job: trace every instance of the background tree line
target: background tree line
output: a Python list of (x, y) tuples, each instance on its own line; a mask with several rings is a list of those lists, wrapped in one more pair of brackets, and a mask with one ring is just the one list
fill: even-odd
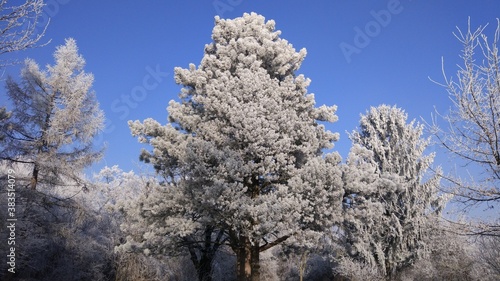
[[(460, 68), (456, 82), (445, 77), (444, 85), (456, 107), (443, 116), (449, 127), (429, 126), (431, 134), (450, 152), (481, 168), (483, 178), (467, 180), (444, 173), (433, 165), (434, 154), (426, 154), (431, 139), (424, 137), (424, 125), (408, 120), (403, 109), (385, 105), (370, 108), (360, 119), (359, 127), (349, 135), (353, 145), (345, 162), (332, 148), (339, 135), (326, 129), (324, 123), (337, 121), (336, 106), (316, 106), (314, 94), (308, 93), (309, 79), (297, 72), (306, 55), (306, 49), (296, 51), (290, 43), (282, 38), (273, 21), (253, 13), (231, 20), (216, 18), (212, 36), (213, 42), (206, 46), (200, 65), (174, 69), (176, 82), (183, 87), (178, 101), (170, 101), (168, 109), (168, 123), (163, 125), (152, 119), (129, 121), (130, 132), (150, 149), (141, 151), (140, 159), (154, 168), (156, 174), (124, 172), (116, 166), (103, 168), (92, 180), (83, 176), (83, 169), (98, 160), (103, 151), (91, 142), (103, 127), (103, 116), (92, 90), (93, 76), (83, 70), (85, 62), (72, 38), (55, 50), (55, 63), (43, 70), (32, 60), (26, 60), (18, 83), (13, 77), (6, 80), (6, 91), (12, 107), (0, 110), (2, 170), (15, 169), (19, 176), (16, 201), (22, 221), (19, 233), (18, 274), (9, 275), (2, 271), (3, 278), (30, 280), (191, 280), (326, 280), (345, 278), (349, 280), (434, 280), (439, 279), (496, 280), (500, 273), (498, 222), (469, 223), (447, 222), (441, 214), (450, 197), (465, 204), (498, 203), (500, 108), (497, 44), (500, 28), (499, 23), (492, 43), (483, 33), (483, 28), (458, 33), (458, 38), (464, 46), (464, 67)], [(477, 63), (477, 47), (485, 59)]]

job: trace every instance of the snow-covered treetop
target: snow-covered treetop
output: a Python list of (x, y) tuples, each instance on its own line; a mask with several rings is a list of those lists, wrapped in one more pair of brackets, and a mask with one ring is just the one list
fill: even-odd
[[(395, 106), (381, 105), (377, 107), (372, 107), (365, 115), (361, 115), (359, 130), (352, 133), (350, 137), (354, 144), (358, 144), (368, 149), (373, 152), (374, 161), (379, 164), (381, 172), (392, 172), (401, 175), (410, 175), (414, 171), (410, 171), (415, 163), (423, 161), (422, 165), (427, 168), (432, 162), (434, 155), (433, 153), (423, 158), (422, 154), (429, 143), (429, 139), (422, 138), (423, 130), (423, 125), (417, 123), (413, 120), (407, 124), (408, 115), (401, 109)], [(412, 175), (417, 178), (420, 175)]]
[(241, 64), (250, 68), (255, 62), (257, 67), (262, 67), (268, 70), (268, 74), (273, 78), (279, 79), (288, 75), (293, 75), (294, 71), (298, 70), (302, 62), (306, 55), (306, 49), (301, 49), (298, 53), (288, 41), (279, 37), (281, 33), (280, 31), (275, 31), (275, 23), (272, 19), (266, 22), (264, 17), (253, 13), (249, 14), (245, 13), (242, 17), (231, 20), (226, 20), (216, 17), (215, 24), (212, 35), (213, 43), (206, 45), (205, 49), (205, 53), (209, 55), (204, 58), (201, 63), (201, 67), (206, 67), (211, 68), (216, 67), (222, 71), (237, 67)]

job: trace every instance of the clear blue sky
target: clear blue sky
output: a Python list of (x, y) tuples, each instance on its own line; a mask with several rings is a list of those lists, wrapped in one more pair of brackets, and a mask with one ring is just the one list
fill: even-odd
[[(435, 106), (443, 112), (450, 106), (445, 89), (431, 82), (428, 76), (442, 82), (440, 58), (444, 57), (448, 76), (455, 75), (461, 46), (452, 34), (457, 25), (465, 30), (470, 15), (473, 28), (490, 22), (487, 32), (493, 33), (497, 17), (500, 17), (500, 0), (469, 1), (420, 1), (416, 0), (350, 1), (344, 0), (332, 1), (206, 0), (163, 1), (159, 0), (138, 0), (108, 1), (48, 0), (44, 16), (52, 18), (45, 37), (52, 40), (46, 47), (14, 54), (19, 60), (30, 56), (42, 65), (53, 62), (52, 55), (57, 45), (63, 44), (65, 38), (74, 37), (86, 62), (86, 71), (95, 75), (94, 89), (107, 119), (107, 129), (100, 139), (108, 144), (104, 160), (91, 169), (96, 172), (105, 165), (118, 165), (125, 170), (136, 169), (141, 146), (130, 134), (126, 121), (151, 117), (163, 123), (167, 120), (166, 108), (169, 100), (178, 98), (179, 88), (174, 82), (173, 71), (175, 66), (188, 67), (189, 63), (199, 64), (205, 44), (210, 43), (215, 16), (219, 15), (223, 18), (236, 18), (247, 12), (256, 12), (276, 21), (276, 27), (296, 49), (307, 48), (308, 54), (299, 72), (313, 80), (308, 91), (315, 93), (318, 104), (337, 105), (339, 121), (327, 128), (342, 135), (335, 147), (345, 159), (351, 144), (345, 132), (356, 128), (360, 114), (369, 108), (383, 103), (403, 107), (411, 119), (423, 117), (428, 119)], [(19, 69), (11, 66), (5, 73), (18, 78)], [(5, 102), (5, 90), (1, 89), (1, 102)], [(359, 34), (360, 29), (367, 37)]]

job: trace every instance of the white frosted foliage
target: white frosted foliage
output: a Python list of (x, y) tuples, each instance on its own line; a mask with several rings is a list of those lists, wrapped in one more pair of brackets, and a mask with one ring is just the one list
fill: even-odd
[(422, 138), (422, 126), (413, 122), (407, 123), (407, 115), (399, 108), (383, 105), (376, 108), (372, 107), (366, 115), (362, 115), (359, 129), (350, 135), (353, 144), (347, 162), (344, 175), (345, 191), (344, 203), (345, 215), (344, 227), (348, 253), (353, 259), (379, 271), (385, 275), (394, 276), (397, 272), (413, 263), (422, 256), (425, 248), (424, 240), (429, 222), (434, 220), (444, 204), (438, 196), (439, 174), (430, 174), (428, 169), (432, 163), (433, 154), (425, 155), (424, 151), (430, 141)]
[(6, 84), (7, 93), (13, 106), (12, 115), (9, 119), (3, 120), (0, 124), (3, 130), (8, 133), (1, 151), (1, 158), (13, 161), (34, 164), (31, 187), (35, 189), (37, 181), (41, 180), (51, 184), (58, 184), (63, 176), (75, 179), (80, 178), (77, 174), (84, 168), (99, 159), (102, 151), (96, 150), (93, 144), (94, 137), (98, 134), (103, 127), (104, 117), (92, 89), (93, 75), (84, 71), (85, 61), (79, 53), (75, 40), (67, 39), (64, 45), (57, 47), (54, 54), (55, 64), (47, 66), (47, 70), (42, 70), (34, 60), (27, 59), (21, 73), (21, 79), (19, 83), (9, 77)]
[(333, 142), (338, 139), (338, 134), (327, 131), (319, 121), (333, 122), (337, 120), (335, 106), (315, 106), (314, 96), (306, 90), (311, 81), (302, 75), (295, 74), (306, 54), (305, 48), (297, 52), (290, 43), (279, 37), (280, 32), (274, 30), (275, 23), (253, 13), (233, 20), (224, 20), (216, 18), (212, 36), (213, 42), (205, 46), (205, 54), (198, 67), (191, 64), (188, 69), (175, 68), (175, 81), (184, 87), (180, 95), (180, 101), (170, 101), (168, 108), (169, 123), (164, 126), (153, 120), (129, 122), (132, 134), (152, 146), (153, 151), (143, 151), (142, 159), (151, 162), (172, 187), (166, 190), (163, 194), (169, 204), (178, 205), (182, 203), (183, 209), (173, 210), (173, 206), (161, 206), (169, 210), (169, 216), (176, 216), (182, 223), (169, 224), (174, 228), (185, 229), (186, 221), (194, 218), (202, 225), (211, 225), (225, 230), (235, 238), (248, 237), (253, 245), (269, 243), (280, 238), (284, 238), (304, 230), (330, 225), (339, 219), (341, 177), (338, 165), (340, 158), (336, 152), (322, 157), (322, 151), (333, 147)]

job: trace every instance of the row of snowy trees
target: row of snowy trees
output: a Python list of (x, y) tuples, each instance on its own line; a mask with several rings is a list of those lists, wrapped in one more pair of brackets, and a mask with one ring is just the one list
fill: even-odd
[(398, 108), (383, 106), (373, 108), (361, 118), (360, 129), (350, 135), (353, 145), (345, 166), (341, 164), (340, 156), (334, 152), (325, 153), (339, 136), (325, 129), (323, 122), (336, 122), (335, 107), (315, 106), (313, 95), (307, 93), (308, 79), (296, 74), (306, 50), (297, 51), (274, 30), (274, 22), (255, 14), (245, 14), (241, 19), (223, 20), (217, 18), (212, 36), (213, 42), (205, 47), (205, 54), (199, 66), (190, 65), (189, 69), (175, 68), (176, 82), (184, 87), (180, 96), (182, 102), (171, 101), (168, 108), (170, 122), (164, 126), (153, 120), (128, 122), (133, 134), (154, 149), (142, 152), (141, 159), (152, 164), (165, 181), (156, 194), (143, 201), (136, 212), (146, 224), (137, 228), (145, 230), (140, 240), (130, 239), (124, 248), (135, 246), (164, 253), (171, 250), (166, 245), (185, 246), (191, 254), (202, 280), (208, 280), (210, 264), (219, 245), (228, 245), (237, 256), (237, 280), (260, 280), (259, 253), (290, 240), (304, 252), (332, 229), (338, 228), (344, 256), (369, 267), (382, 276), (392, 279), (429, 253), (427, 239), (439, 219), (446, 200), (438, 195), (441, 175), (439, 168), (429, 173), (434, 156), (423, 153), (431, 140), (423, 138), (423, 126), (407, 120), (406, 114)]
[[(54, 65), (42, 70), (33, 60), (26, 60), (19, 83), (9, 77), (6, 88), (13, 110), (0, 109), (0, 156), (3, 162), (2, 170), (16, 168), (21, 186), (31, 187), (18, 193), (19, 211), (23, 218), (19, 235), (25, 250), (19, 256), (21, 270), (16, 277), (51, 281), (67, 275), (80, 280), (111, 280), (193, 279), (193, 272), (180, 275), (180, 264), (188, 259), (199, 280), (234, 280), (264, 280), (307, 276), (309, 260), (322, 260), (326, 276), (338, 275), (354, 280), (377, 279), (395, 280), (420, 276), (418, 280), (448, 278), (493, 280), (498, 274), (499, 255), (483, 256), (490, 263), (479, 263), (479, 254), (466, 247), (467, 239), (457, 236), (463, 229), (444, 224), (441, 215), (446, 199), (440, 193), (442, 173), (432, 166), (434, 155), (425, 152), (431, 141), (423, 136), (424, 126), (408, 119), (403, 109), (384, 105), (373, 107), (361, 117), (359, 128), (351, 133), (352, 147), (345, 163), (332, 148), (339, 135), (326, 129), (325, 124), (337, 121), (336, 106), (316, 106), (314, 95), (307, 91), (310, 80), (297, 73), (306, 54), (305, 48), (297, 52), (275, 29), (275, 22), (253, 13), (233, 20), (216, 19), (211, 44), (207, 45), (200, 65), (174, 69), (176, 82), (183, 86), (179, 101), (171, 101), (168, 107), (169, 121), (165, 126), (152, 119), (129, 122), (132, 134), (152, 149), (142, 151), (140, 158), (154, 167), (156, 175), (126, 173), (115, 167), (103, 169), (94, 180), (84, 180), (81, 171), (102, 156), (102, 150), (93, 146), (93, 138), (102, 128), (103, 116), (92, 90), (93, 77), (82, 69), (85, 62), (72, 39), (56, 49)], [(472, 188), (455, 179), (459, 188), (452, 191), (459, 199), (497, 201), (499, 116), (499, 75), (495, 71), (496, 45), (500, 24), (493, 45), (488, 45), (486, 38), (470, 31), (462, 37), (471, 61), (478, 42), (488, 56), (488, 65), (479, 67), (466, 59), (466, 69), (459, 73), (459, 84), (448, 80), (446, 84), (459, 109), (446, 117), (452, 126), (463, 106), (475, 122), (458, 131), (462, 137), (444, 137), (436, 126), (433, 131), (451, 151), (470, 160), (475, 155), (491, 177)], [(448, 143), (456, 141), (463, 145), (468, 134), (481, 149), (470, 155)], [(498, 247), (496, 224), (489, 224), (481, 231), (494, 236), (480, 240), (490, 247)], [(297, 259), (296, 276), (285, 264), (287, 259)], [(41, 250), (58, 244), (54, 253)]]

